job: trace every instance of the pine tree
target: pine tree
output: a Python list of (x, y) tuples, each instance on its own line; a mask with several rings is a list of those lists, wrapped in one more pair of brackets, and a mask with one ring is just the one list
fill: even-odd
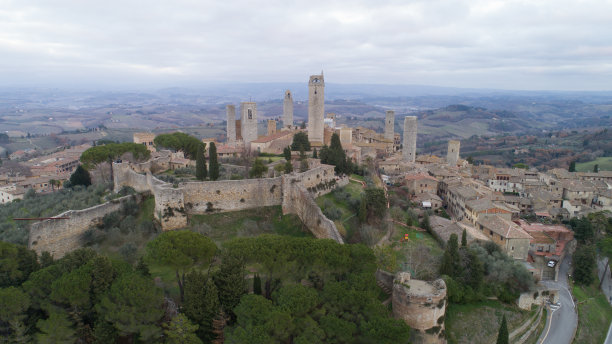
[(196, 155), (196, 179), (201, 180), (205, 180), (207, 176), (207, 169), (206, 162), (204, 154), (205, 147), (205, 143), (198, 146), (198, 147)]
[(213, 180), (217, 180), (219, 177), (219, 172), (220, 166), (218, 160), (217, 151), (216, 146), (214, 142), (210, 142), (209, 153), (209, 159), (210, 179)]
[(213, 279), (218, 291), (219, 300), (226, 314), (230, 315), (233, 319), (235, 317), (232, 311), (239, 303), (242, 296), (247, 293), (247, 286), (245, 278), (246, 274), (245, 266), (243, 260), (233, 255), (228, 254), (223, 257), (218, 271), (213, 277)]
[(461, 241), (461, 247), (466, 247), (467, 245), (466, 229), (463, 229)]
[(499, 330), (497, 339), (496, 344), (508, 344), (509, 342), (509, 335), (508, 331), (506, 318), (503, 314), (502, 322)]
[(219, 311), (220, 305), (217, 288), (210, 278), (200, 272), (194, 271), (186, 275), (185, 290), (185, 301), (182, 305), (186, 315), (195, 323), (199, 325), (199, 329), (197, 330), (198, 336), (206, 342), (210, 342), (214, 337), (212, 330), (212, 324), (213, 320)]

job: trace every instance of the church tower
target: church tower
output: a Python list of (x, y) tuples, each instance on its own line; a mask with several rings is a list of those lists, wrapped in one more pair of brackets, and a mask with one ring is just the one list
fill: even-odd
[(322, 144), (324, 140), (324, 81), (323, 72), (319, 75), (314, 75), (310, 76), (309, 85), (308, 117), (308, 136), (310, 142), (317, 142)]

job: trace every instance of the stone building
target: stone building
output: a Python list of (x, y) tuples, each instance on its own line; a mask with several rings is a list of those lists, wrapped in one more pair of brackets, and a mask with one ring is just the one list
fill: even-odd
[(308, 133), (309, 141), (322, 144), (324, 140), (324, 77), (322, 72), (320, 75), (314, 75), (310, 76), (309, 85), (308, 116)]
[(227, 138), (226, 142), (227, 144), (231, 144), (235, 143), (236, 139), (236, 117), (235, 106), (230, 104), (226, 106), (226, 122), (227, 120), (226, 127)]
[(402, 150), (404, 161), (412, 163), (415, 162), (416, 152), (417, 130), (417, 116), (406, 116), (404, 122), (403, 152)]
[(270, 136), (276, 134), (277, 130), (277, 125), (276, 120), (272, 119), (271, 119), (267, 121), (267, 136)]
[(133, 142), (139, 144), (143, 144), (146, 146), (149, 151), (153, 152), (155, 151), (154, 140), (156, 136), (154, 133), (141, 132), (139, 133), (134, 133), (133, 136)]
[(438, 190), (438, 181), (436, 178), (426, 174), (420, 173), (418, 174), (407, 174), (404, 179), (405, 179), (405, 184), (411, 194), (421, 194), (425, 193), (436, 194)]
[(444, 325), (447, 289), (444, 280), (440, 279), (430, 282), (411, 279), (409, 272), (400, 272), (395, 277), (393, 282), (392, 297), (392, 305), (394, 317), (404, 320), (413, 330), (411, 343), (425, 343), (429, 344), (446, 343), (444, 332)]
[(448, 143), (448, 148), (446, 162), (451, 166), (456, 166), (459, 159), (460, 145), (460, 141), (454, 140), (450, 140)]
[(247, 147), (250, 142), (258, 138), (257, 125), (257, 111), (255, 102), (241, 102), (241, 131), (242, 139)]
[(491, 215), (487, 216), (480, 216), (476, 223), (477, 228), (486, 236), (498, 245), (506, 254), (515, 259), (522, 260), (527, 260), (531, 241), (533, 238), (519, 226), (513, 222), (505, 219), (497, 215)]
[(292, 128), (293, 126), (293, 100), (292, 95), (290, 90), (286, 90), (284, 99), (283, 104), (283, 128)]
[(384, 137), (388, 140), (394, 140), (394, 130), (395, 112), (392, 110), (387, 110), (386, 112), (385, 125)]

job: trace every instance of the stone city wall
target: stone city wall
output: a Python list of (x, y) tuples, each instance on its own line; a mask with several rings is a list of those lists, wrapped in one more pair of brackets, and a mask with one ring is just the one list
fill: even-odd
[(99, 224), (105, 215), (120, 210), (123, 204), (131, 200), (136, 200), (139, 204), (142, 199), (142, 195), (131, 195), (119, 198), (96, 206), (80, 210), (69, 210), (55, 217), (68, 217), (68, 219), (56, 220), (46, 220), (32, 224), (30, 229), (28, 247), (40, 254), (44, 251), (48, 252), (56, 259), (62, 257), (67, 253), (82, 246), (82, 236), (90, 227)]
[(282, 206), (283, 214), (291, 213), (296, 214), (317, 238), (325, 238), (334, 240), (339, 243), (343, 243), (343, 240), (334, 223), (323, 214), (320, 208), (316, 203), (312, 195), (297, 179), (293, 179), (289, 177), (284, 177), (283, 184), (283, 199)]
[(240, 210), (281, 204), (282, 196), (282, 177), (271, 178), (198, 182), (189, 182), (180, 185), (183, 190), (185, 207), (189, 213), (200, 214), (213, 211), (219, 212)]

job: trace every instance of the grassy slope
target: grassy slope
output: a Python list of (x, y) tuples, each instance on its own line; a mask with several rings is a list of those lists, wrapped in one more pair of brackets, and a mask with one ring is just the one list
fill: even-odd
[(608, 329), (612, 320), (612, 307), (608, 302), (604, 294), (597, 288), (599, 282), (598, 280), (592, 285), (587, 287), (575, 285), (572, 290), (577, 300), (579, 320), (578, 321), (578, 328), (574, 343), (603, 343), (607, 334)]
[(504, 314), (506, 315), (510, 332), (521, 324), (528, 318), (533, 315), (533, 312), (520, 310), (519, 307), (507, 305), (497, 301), (488, 300), (482, 302), (463, 305), (449, 304), (446, 311), (446, 320), (445, 325), (449, 344), (457, 343), (460, 344), (487, 344), (495, 342), (501, 321)]
[(599, 164), (599, 170), (601, 170), (612, 171), (612, 157), (600, 157), (595, 160), (583, 163), (577, 163), (576, 166), (576, 170), (580, 172), (592, 172), (595, 164)]
[[(331, 202), (340, 210), (342, 214), (339, 220), (334, 221), (339, 230), (345, 238), (350, 239), (354, 233), (358, 226), (357, 219), (357, 215), (349, 206), (346, 202), (337, 200), (331, 192), (316, 199), (316, 203), (323, 209), (325, 201), (327, 200)], [(363, 189), (361, 184), (353, 181), (350, 181), (348, 185), (343, 188), (346, 191), (354, 198), (360, 198)]]

